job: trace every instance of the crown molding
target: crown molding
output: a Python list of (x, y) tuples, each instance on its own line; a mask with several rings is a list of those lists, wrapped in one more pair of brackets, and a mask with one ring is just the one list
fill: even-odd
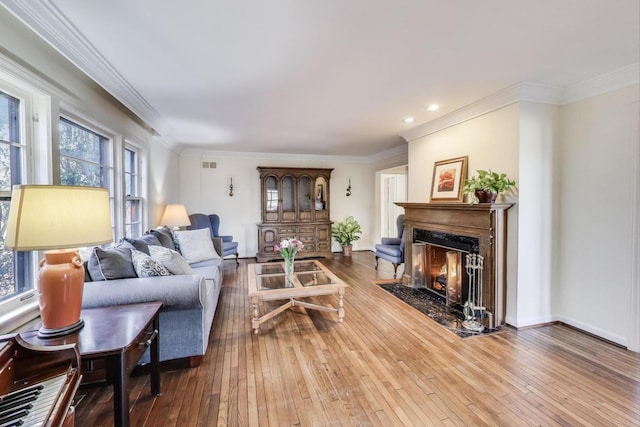
[(62, 12), (57, 8), (52, 0), (31, 1), (27, 0), (4, 0), (3, 6), (83, 72), (99, 84), (108, 92), (150, 126), (154, 132), (163, 135), (169, 129), (169, 125), (161, 116), (144, 98), (116, 69), (66, 18)]
[(367, 157), (368, 161), (372, 163), (385, 160), (393, 157), (402, 155), (408, 153), (408, 144), (404, 144), (372, 155)]
[(566, 87), (564, 97), (564, 104), (575, 102), (595, 96), (601, 95), (612, 91), (640, 83), (640, 63), (636, 63), (622, 68), (585, 81), (570, 85)]
[(561, 88), (546, 85), (530, 83), (522, 83), (502, 90), (486, 97), (480, 99), (466, 106), (433, 120), (402, 133), (400, 135), (408, 142), (475, 118), (515, 103), (523, 101), (532, 102), (553, 104), (558, 105), (562, 103), (563, 95)]
[(217, 158), (254, 159), (274, 160), (275, 159), (290, 161), (303, 161), (316, 162), (321, 161), (347, 163), (368, 163), (370, 157), (360, 156), (348, 156), (326, 155), (304, 154), (277, 153), (259, 152), (248, 152), (220, 151), (202, 148), (183, 148), (179, 154), (184, 157)]
[(408, 142), (478, 117), (517, 102), (531, 102), (555, 105), (563, 105), (596, 96), (636, 84), (640, 83), (640, 62), (622, 68), (582, 82), (563, 87), (554, 86), (532, 83), (523, 83), (505, 89), (483, 98), (459, 109), (402, 133), (400, 135)]

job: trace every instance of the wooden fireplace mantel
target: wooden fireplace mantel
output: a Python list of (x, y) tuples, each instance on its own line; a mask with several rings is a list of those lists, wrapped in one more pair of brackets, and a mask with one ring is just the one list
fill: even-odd
[(461, 203), (395, 203), (405, 209), (405, 266), (403, 276), (403, 283), (413, 287), (412, 279), (413, 275), (412, 248), (414, 230), (427, 230), (477, 238), (479, 242), (479, 253), (484, 259), (484, 304), (489, 312), (493, 313), (496, 325), (503, 324), (506, 310), (506, 274), (507, 210), (514, 204), (492, 204), (484, 203), (472, 205)]

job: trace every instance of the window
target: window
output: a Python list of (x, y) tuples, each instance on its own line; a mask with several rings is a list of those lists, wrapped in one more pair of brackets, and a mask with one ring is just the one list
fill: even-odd
[(142, 206), (141, 187), (140, 162), (138, 150), (132, 147), (126, 146), (124, 152), (124, 170), (125, 192), (125, 236), (133, 238), (141, 236), (143, 227), (142, 222)]
[(111, 165), (109, 153), (109, 139), (61, 117), (59, 127), (60, 167), (60, 184), (65, 185), (74, 185), (110, 188), (110, 179)]
[(22, 183), (26, 152), (21, 131), (22, 119), (21, 101), (3, 92), (0, 92), (0, 245), (0, 302), (16, 295), (33, 289), (33, 279), (31, 266), (32, 252), (17, 252), (4, 250), (4, 240), (11, 198), (11, 190), (13, 185)]
[[(59, 124), (60, 172), (60, 184), (108, 188), (110, 193), (111, 203), (111, 217), (115, 219), (114, 212), (114, 199), (111, 184), (112, 169), (109, 139), (95, 132), (61, 117)], [(116, 225), (114, 222), (114, 230)]]

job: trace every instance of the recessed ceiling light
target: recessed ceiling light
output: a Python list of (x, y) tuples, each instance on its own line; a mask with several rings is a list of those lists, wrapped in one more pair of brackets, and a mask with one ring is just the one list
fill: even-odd
[(415, 121), (415, 118), (411, 117), (407, 117), (403, 119), (403, 122), (407, 123), (411, 123)]
[(428, 106), (427, 110), (430, 111), (435, 111), (439, 109), (439, 106), (436, 104), (432, 104)]

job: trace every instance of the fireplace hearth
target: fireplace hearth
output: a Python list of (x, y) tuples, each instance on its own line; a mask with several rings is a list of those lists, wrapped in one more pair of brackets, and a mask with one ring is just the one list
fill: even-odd
[[(470, 205), (458, 203), (397, 203), (405, 209), (405, 235), (413, 237), (405, 242), (405, 269), (402, 282), (407, 286), (427, 290), (432, 297), (436, 298), (446, 305), (457, 310), (464, 311), (466, 305), (472, 316), (477, 314), (476, 308), (481, 307), (482, 317), (491, 321), (490, 327), (503, 324), (505, 314), (506, 264), (506, 211), (513, 205), (509, 204), (484, 204)], [(469, 274), (465, 265), (466, 255), (475, 255), (484, 261), (481, 271), (474, 271), (473, 286), (480, 284), (480, 289), (474, 288), (469, 295)], [(473, 310), (469, 309), (470, 296), (473, 301)]]

